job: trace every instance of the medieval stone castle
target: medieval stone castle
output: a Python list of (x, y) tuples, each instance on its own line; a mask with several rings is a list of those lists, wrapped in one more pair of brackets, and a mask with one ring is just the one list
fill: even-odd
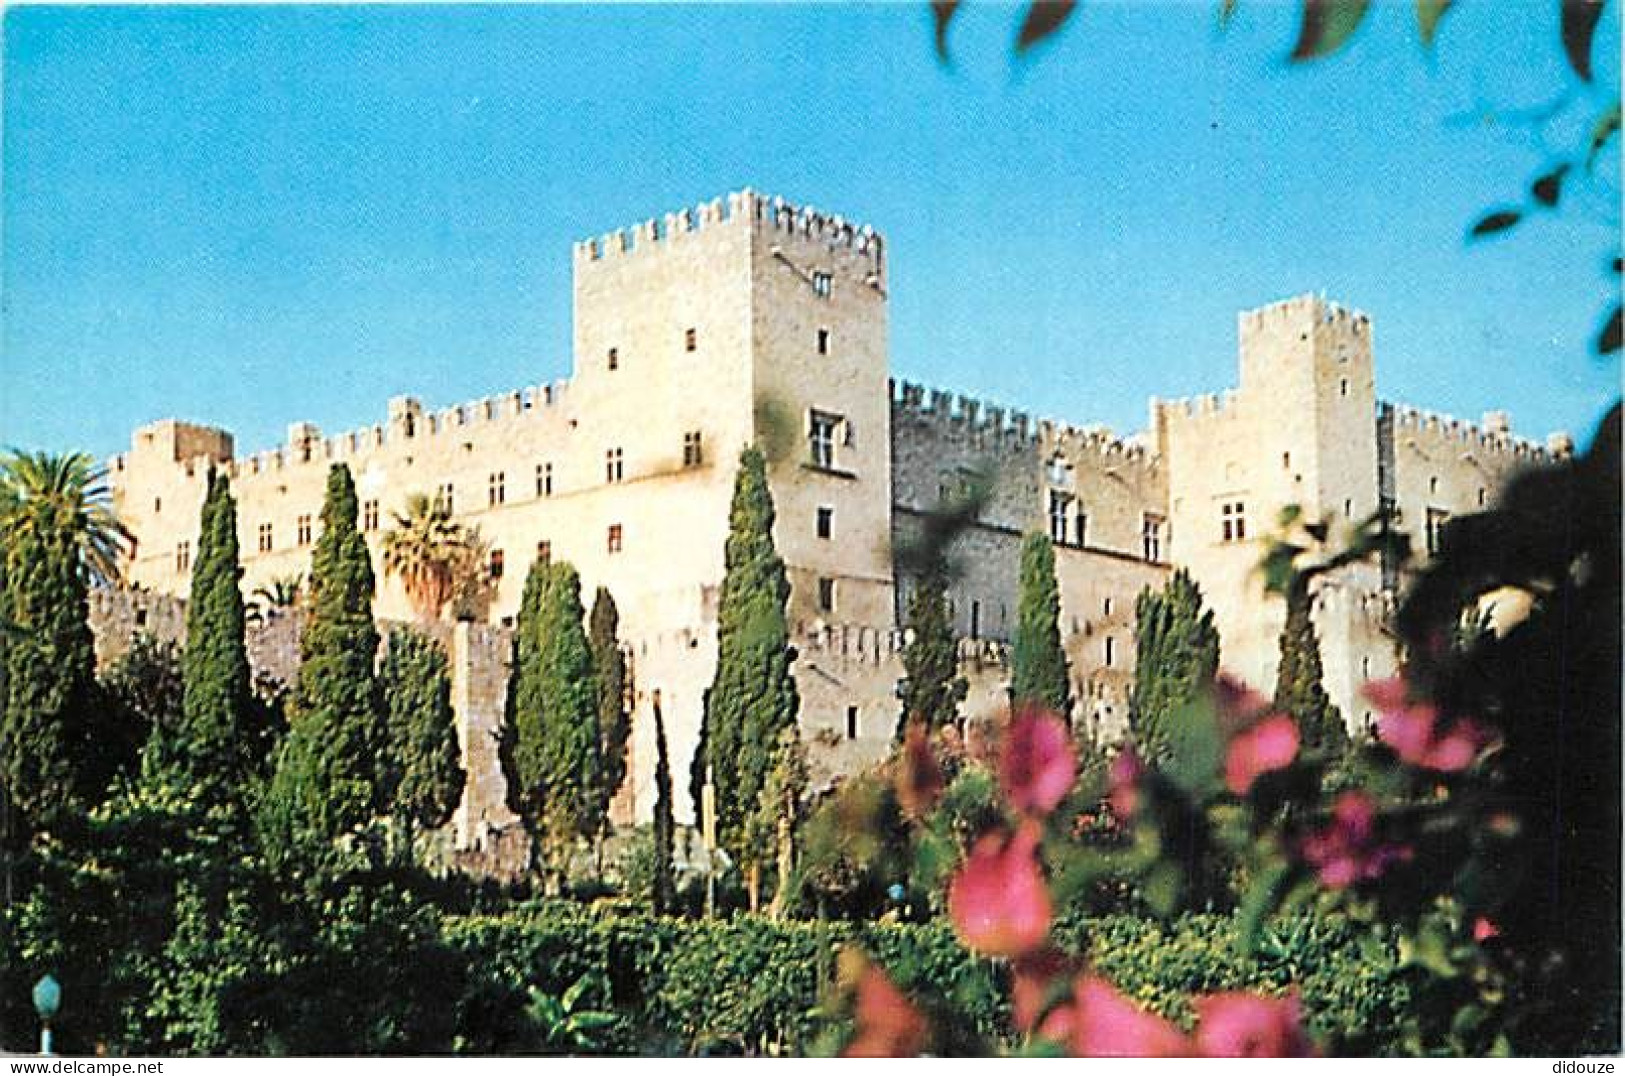
[[(992, 496), (956, 546), (951, 604), (971, 691), (966, 716), (992, 715), (1004, 701), (1005, 642), (1014, 629), (1019, 541), (1035, 529), (1053, 538), (1077, 725), (1105, 738), (1121, 732), (1134, 665), (1134, 598), (1180, 565), (1192, 572), (1217, 616), (1225, 668), (1268, 691), (1284, 609), (1262, 592), (1259, 543), (1284, 505), (1297, 503), (1337, 541), (1353, 523), (1386, 506), (1420, 551), (1431, 552), (1443, 520), (1487, 505), (1511, 470), (1570, 450), (1560, 434), (1541, 446), (1513, 436), (1503, 412), (1472, 425), (1377, 399), (1369, 317), (1310, 295), (1239, 315), (1239, 386), (1221, 395), (1150, 403), (1149, 429), (1127, 439), (888, 379), (888, 268), (884, 238), (873, 229), (747, 190), (574, 245), (574, 376), (435, 411), (409, 395), (390, 400), (385, 422), (332, 436), (298, 421), (281, 447), (239, 456), (227, 431), (168, 419), (136, 430), (130, 451), (109, 461), (118, 514), (138, 539), (126, 569), (133, 592), (97, 597), (96, 614), (104, 659), (138, 630), (178, 636), (208, 468), (225, 469), (238, 499), (246, 592), (308, 569), (328, 467), (342, 461), (353, 471), (380, 584), (376, 610), (380, 619), (411, 619), (402, 584), (381, 571), (382, 538), (411, 493), (437, 495), (489, 542), (497, 588), (487, 624), (435, 625), (454, 661), (454, 698), (471, 779), (455, 828), (459, 844), (478, 849), (510, 829), (492, 735), (501, 717), (508, 633), (532, 558), (567, 559), (580, 570), (585, 593), (602, 584), (616, 597), (636, 688), (632, 767), (617, 806), (622, 818), (647, 818), (653, 802), (653, 705), (661, 705), (677, 776), (685, 775), (715, 663), (717, 602), (734, 475), (741, 447), (755, 441), (768, 447), (778, 548), (788, 565), (803, 733), (824, 773), (848, 771), (884, 756), (895, 730), (906, 586), (894, 560), (930, 511), (989, 474)], [(1354, 727), (1370, 720), (1358, 684), (1391, 673), (1397, 658), (1384, 626), (1398, 578), (1364, 564), (1325, 580), (1314, 597), (1329, 694)], [(297, 628), (272, 620), (252, 642), (256, 666), (291, 681)]]

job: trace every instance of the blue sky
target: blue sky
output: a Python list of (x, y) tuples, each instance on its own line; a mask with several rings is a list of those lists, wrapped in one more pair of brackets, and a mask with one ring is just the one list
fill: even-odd
[[(1596, 105), (1564, 67), (1555, 5), (1463, 3), (1445, 19), (1433, 57), (1417, 45), (1410, 2), (1380, 6), (1343, 55), (1305, 68), (1285, 64), (1296, 30), (1295, 5), (1244, 0), (1227, 32), (1215, 30), (1216, 3), (1086, 4), (1063, 34), (1022, 61), (1010, 57), (1016, 9), (972, 1), (954, 29), (952, 66), (935, 63), (926, 3), (863, 7), (11, 8), (5, 13), (0, 443), (119, 452), (136, 425), (170, 415), (228, 426), (243, 450), (271, 446), (297, 418), (337, 431), (381, 420), (388, 395), (409, 391), (438, 406), (568, 374), (570, 241), (748, 185), (875, 224), (891, 242), (893, 373), (1077, 421), (1140, 429), (1148, 398), (1219, 390), (1234, 382), (1236, 311), (1318, 289), (1374, 316), (1380, 394), (1469, 417), (1504, 405), (1522, 433), (1587, 432), (1618, 388), (1620, 367), (1591, 358), (1587, 346), (1618, 283), (1606, 265), (1618, 248), (1617, 158), (1575, 205), (1497, 240), (1467, 246), (1464, 232), (1484, 210), (1516, 199)], [(1541, 103), (1569, 90), (1577, 103), (1545, 136), (1481, 113)], [(1619, 84), (1616, 1), (1596, 42), (1600, 86)]]

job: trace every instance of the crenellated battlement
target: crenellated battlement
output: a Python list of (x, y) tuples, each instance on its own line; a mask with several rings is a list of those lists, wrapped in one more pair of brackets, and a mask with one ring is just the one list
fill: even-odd
[(1344, 324), (1357, 335), (1369, 328), (1370, 318), (1366, 313), (1327, 299), (1322, 293), (1305, 293), (1238, 313), (1238, 325), (1243, 333), (1262, 331), (1280, 324), (1302, 325), (1307, 321), (1323, 321), (1329, 324)]
[(1190, 424), (1228, 417), (1235, 412), (1240, 397), (1239, 390), (1231, 389), (1220, 393), (1210, 393), (1168, 400), (1152, 397), (1150, 401), (1150, 409), (1153, 416), (1166, 422)]
[(1378, 406), (1391, 417), (1395, 434), (1424, 439), (1436, 445), (1502, 454), (1521, 461), (1540, 462), (1563, 456), (1572, 451), (1572, 443), (1565, 433), (1553, 433), (1545, 445), (1511, 433), (1510, 419), (1506, 412), (1490, 412), (1477, 424), (1448, 415), (1419, 408), (1382, 402)]
[(1039, 431), (1028, 413), (975, 398), (894, 379), (890, 384), (893, 415), (906, 417), (956, 435), (970, 434), (983, 441), (1013, 450), (1029, 450), (1038, 443)]
[(1039, 422), (1039, 439), (1047, 453), (1058, 451), (1069, 459), (1093, 459), (1106, 467), (1130, 466), (1153, 470), (1158, 464), (1158, 457), (1143, 442), (1130, 438), (1123, 438), (1108, 428), (1100, 426), (1078, 427), (1045, 419)]
[(823, 244), (830, 248), (846, 250), (870, 261), (875, 271), (884, 270), (883, 237), (870, 225), (854, 223), (837, 214), (824, 212), (807, 205), (797, 205), (779, 196), (769, 196), (747, 188), (710, 200), (576, 242), (572, 248), (577, 269), (596, 263), (661, 251), (687, 237), (740, 223)]

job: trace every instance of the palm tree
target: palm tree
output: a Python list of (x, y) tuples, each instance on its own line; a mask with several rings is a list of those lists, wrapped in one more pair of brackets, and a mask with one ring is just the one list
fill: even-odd
[(383, 563), (386, 574), (399, 577), (419, 619), (436, 620), (445, 606), (453, 598), (479, 544), (477, 535), (451, 519), (450, 513), (441, 501), (420, 493), (408, 496), (405, 513), (392, 513), (395, 527), (383, 537)]
[(77, 537), (83, 563), (92, 585), (112, 586), (121, 578), (120, 559), (134, 543), (130, 533), (114, 514), (106, 469), (82, 451), (60, 455), (11, 449), (0, 460), (0, 526), (10, 533), (22, 528), (66, 528)]
[(292, 609), (299, 605), (303, 597), (303, 576), (295, 574), (271, 579), (268, 583), (255, 589), (252, 595), (253, 600), (246, 611), (251, 622), (262, 622), (270, 611)]

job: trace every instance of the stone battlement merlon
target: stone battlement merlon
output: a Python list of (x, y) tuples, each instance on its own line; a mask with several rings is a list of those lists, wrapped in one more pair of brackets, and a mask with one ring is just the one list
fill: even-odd
[(1262, 328), (1272, 321), (1301, 322), (1305, 316), (1322, 319), (1329, 323), (1347, 322), (1356, 334), (1369, 327), (1370, 319), (1366, 313), (1327, 299), (1323, 293), (1305, 293), (1238, 313), (1238, 325), (1242, 330)]
[(1221, 393), (1210, 393), (1174, 399), (1162, 399), (1153, 396), (1150, 403), (1151, 413), (1166, 420), (1185, 420), (1200, 421), (1225, 416), (1234, 409), (1239, 399), (1239, 390), (1229, 388)]
[(765, 195), (748, 188), (638, 223), (575, 242), (572, 249), (577, 270), (594, 263), (659, 251), (675, 239), (724, 225), (742, 222), (850, 251), (871, 261), (873, 271), (884, 275), (884, 241), (880, 233), (867, 224), (856, 224), (839, 215), (822, 212), (810, 206), (798, 206), (781, 197)]
[(1038, 430), (1029, 414), (975, 398), (894, 379), (890, 382), (893, 414), (901, 414), (954, 434), (970, 434), (995, 440), (1009, 448), (1027, 450), (1037, 444)]
[(1396, 434), (1402, 431), (1414, 435), (1419, 434), (1462, 447), (1505, 453), (1515, 458), (1537, 461), (1559, 458), (1572, 452), (1572, 440), (1567, 433), (1553, 432), (1544, 444), (1512, 433), (1509, 415), (1501, 411), (1487, 413), (1481, 423), (1474, 423), (1445, 414), (1411, 406), (1379, 401), (1379, 411), (1385, 410), (1390, 414)]

